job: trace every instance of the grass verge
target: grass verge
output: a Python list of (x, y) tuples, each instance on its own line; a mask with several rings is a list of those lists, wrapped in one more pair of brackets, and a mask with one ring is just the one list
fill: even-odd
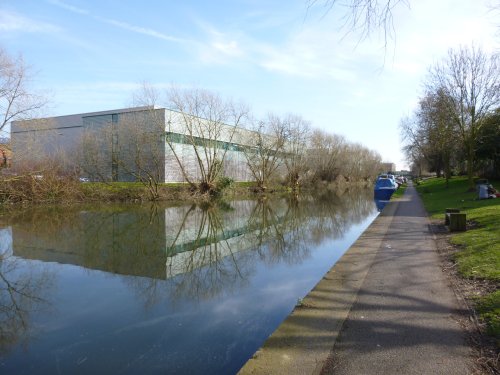
[(405, 184), (403, 184), (392, 194), (391, 199), (395, 198), (393, 199), (399, 198), (403, 196), (407, 187), (407, 185)]
[[(500, 293), (498, 289), (500, 282), (500, 199), (477, 200), (477, 192), (469, 192), (466, 177), (455, 177), (448, 182), (450, 186), (446, 187), (444, 179), (434, 178), (420, 182), (417, 189), (423, 200), (426, 209), (433, 219), (443, 220), (445, 208), (458, 208), (467, 214), (468, 231), (452, 234), (451, 243), (458, 246), (459, 250), (454, 256), (460, 275), (465, 278), (486, 280), (494, 286), (495, 291), (476, 300), (476, 307), (481, 317), (488, 327), (488, 332), (496, 338), (498, 346), (500, 343)], [(494, 186), (499, 187), (500, 181), (492, 181)]]

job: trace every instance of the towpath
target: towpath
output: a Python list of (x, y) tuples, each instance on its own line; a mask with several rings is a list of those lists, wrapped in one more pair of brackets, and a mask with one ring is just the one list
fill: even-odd
[(304, 300), (304, 306), (295, 310), (270, 337), (259, 351), (242, 369), (240, 373), (267, 374), (468, 374), (472, 372), (470, 353), (465, 334), (456, 319), (460, 311), (459, 303), (440, 267), (440, 262), (434, 238), (429, 229), (429, 221), (420, 199), (413, 186), (409, 186), (403, 198), (397, 202), (390, 202), (378, 218), (317, 285)]
[(454, 294), (441, 270), (435, 242), (428, 228), (429, 222), (421, 201), (415, 189), (411, 185), (394, 212), (394, 216), (377, 255), (359, 291), (358, 296), (341, 331), (329, 361), (322, 373), (331, 374), (469, 374), (469, 351), (463, 331), (454, 318), (459, 308)]

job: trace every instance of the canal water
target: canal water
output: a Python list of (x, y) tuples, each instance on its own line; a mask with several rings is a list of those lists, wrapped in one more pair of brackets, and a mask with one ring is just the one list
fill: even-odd
[(12, 213), (0, 223), (0, 374), (235, 374), (284, 319), (376, 217), (377, 211), (371, 190), (352, 194), (259, 200), (238, 200), (202, 205), (185, 204), (153, 205), (120, 205), (45, 207)]

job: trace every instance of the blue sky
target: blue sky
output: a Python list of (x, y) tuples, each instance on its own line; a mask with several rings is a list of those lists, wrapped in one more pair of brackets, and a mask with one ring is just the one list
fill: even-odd
[(400, 119), (415, 107), (428, 67), (446, 55), (448, 49), (473, 43), (488, 51), (498, 51), (500, 44), (498, 15), (488, 11), (488, 0), (411, 0), (411, 8), (402, 5), (395, 10), (395, 36), (384, 49), (384, 38), (375, 34), (361, 42), (357, 34), (347, 34), (340, 28), (344, 9), (335, 6), (326, 16), (323, 7), (308, 9), (306, 0), (147, 1), (87, 0), (0, 0), (0, 45), (13, 55), (21, 53), (36, 73), (32, 88), (48, 93), (52, 101), (46, 115), (60, 115), (118, 108), (130, 105), (133, 91), (145, 80), (163, 90), (173, 84), (206, 88), (248, 104), (258, 117), (270, 111), (280, 114), (295, 113), (310, 121), (314, 127), (345, 136), (350, 141), (360, 143), (379, 152), (384, 160), (396, 163), (400, 169), (406, 166), (402, 153), (398, 127)]

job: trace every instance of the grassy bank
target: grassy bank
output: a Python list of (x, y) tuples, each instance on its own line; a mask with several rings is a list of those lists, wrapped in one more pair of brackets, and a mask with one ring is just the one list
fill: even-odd
[[(141, 182), (82, 182), (70, 176), (62, 177), (55, 173), (51, 174), (46, 173), (42, 176), (29, 174), (0, 176), (0, 206), (20, 204), (24, 205), (37, 204), (65, 204), (89, 202), (138, 202), (155, 200), (164, 201), (194, 201), (225, 197), (228, 198), (253, 196), (264, 194), (277, 194), (298, 193), (283, 183), (276, 182), (270, 185), (264, 190), (259, 188), (256, 182), (237, 182), (223, 178), (216, 182), (211, 190), (203, 192), (187, 183), (162, 183), (149, 185)], [(324, 190), (342, 193), (349, 189), (355, 189), (367, 187), (369, 183), (365, 180), (347, 182), (345, 179), (339, 182), (320, 182), (313, 184), (306, 184), (300, 187), (301, 192)]]
[(399, 198), (403, 196), (405, 191), (407, 187), (407, 185), (406, 184), (402, 184), (393, 194), (391, 197), (391, 199), (394, 199)]
[[(0, 181), (0, 204), (46, 204), (61, 203), (66, 204), (88, 202), (127, 202), (148, 201), (152, 199), (152, 188), (138, 182), (88, 182), (82, 183), (75, 179), (55, 176), (45, 176), (41, 178), (37, 176), (26, 175), (6, 178)], [(175, 201), (207, 199), (204, 195), (186, 183), (162, 183), (157, 186), (158, 200)], [(235, 182), (222, 188), (220, 193), (227, 193), (233, 195), (243, 195), (251, 193), (255, 183), (243, 182)]]
[[(450, 180), (449, 187), (446, 188), (444, 179), (435, 178), (423, 181), (417, 187), (426, 208), (433, 219), (443, 220), (445, 208), (458, 208), (467, 214), (468, 231), (453, 234), (450, 241), (460, 249), (454, 256), (460, 275), (465, 278), (484, 280), (491, 284), (496, 291), (476, 299), (476, 307), (482, 318), (487, 323), (489, 333), (495, 337), (500, 346), (500, 292), (498, 291), (500, 283), (500, 199), (477, 200), (477, 192), (468, 192), (468, 185), (466, 177), (457, 177)], [(499, 189), (500, 181), (492, 181), (493, 185)]]

